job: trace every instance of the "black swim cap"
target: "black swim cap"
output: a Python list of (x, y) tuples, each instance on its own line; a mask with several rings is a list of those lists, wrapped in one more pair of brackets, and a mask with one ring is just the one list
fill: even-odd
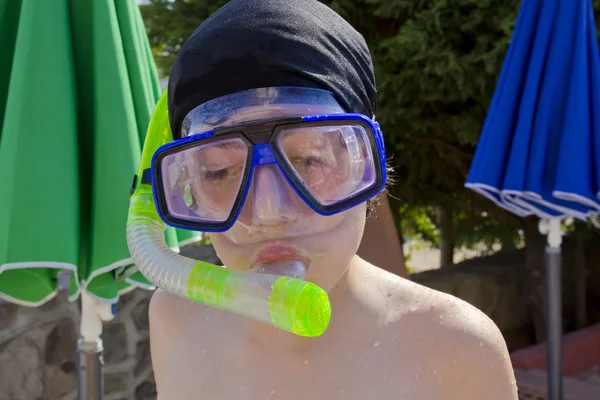
[(374, 116), (376, 105), (375, 80), (370, 52), (362, 35), (334, 11), (316, 0), (232, 0), (213, 14), (198, 27), (183, 46), (176, 59), (170, 75), (168, 105), (170, 122), (175, 140), (181, 137), (181, 124), (186, 115), (197, 106), (215, 98), (240, 91), (262, 87), (295, 86), (318, 88), (331, 91), (347, 112), (361, 113), (369, 117)]

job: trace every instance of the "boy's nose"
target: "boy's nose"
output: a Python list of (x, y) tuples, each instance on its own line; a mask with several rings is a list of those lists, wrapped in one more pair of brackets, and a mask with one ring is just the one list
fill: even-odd
[(276, 165), (264, 165), (256, 168), (254, 172), (253, 182), (254, 186), (254, 214), (253, 218), (256, 223), (266, 225), (275, 225), (294, 221), (297, 217), (297, 212), (293, 206), (292, 189)]

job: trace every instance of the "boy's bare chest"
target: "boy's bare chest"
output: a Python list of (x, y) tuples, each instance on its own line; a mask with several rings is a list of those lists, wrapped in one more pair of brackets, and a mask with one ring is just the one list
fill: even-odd
[(291, 400), (318, 399), (414, 399), (423, 383), (415, 373), (410, 364), (401, 363), (397, 351), (370, 345), (367, 349), (363, 346), (351, 347), (335, 345), (325, 351), (289, 353), (278, 355), (265, 351), (261, 356), (260, 352), (249, 355), (239, 351), (236, 357), (235, 351), (211, 355), (203, 351), (189, 351), (185, 354), (173, 355), (173, 368), (162, 379), (159, 395), (160, 400), (176, 399), (287, 399)]

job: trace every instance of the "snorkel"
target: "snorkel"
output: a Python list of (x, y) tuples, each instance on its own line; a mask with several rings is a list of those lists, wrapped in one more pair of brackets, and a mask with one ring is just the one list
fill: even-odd
[(331, 309), (327, 293), (317, 285), (294, 277), (251, 272), (239, 272), (179, 255), (166, 246), (163, 233), (166, 226), (158, 214), (151, 184), (140, 178), (150, 169), (154, 153), (159, 147), (173, 140), (167, 110), (167, 91), (159, 99), (153, 114), (144, 144), (141, 161), (131, 197), (127, 223), (127, 243), (134, 263), (142, 274), (158, 287), (172, 294), (213, 307), (239, 314), (301, 336), (314, 337), (322, 335), (328, 327), (331, 314)]

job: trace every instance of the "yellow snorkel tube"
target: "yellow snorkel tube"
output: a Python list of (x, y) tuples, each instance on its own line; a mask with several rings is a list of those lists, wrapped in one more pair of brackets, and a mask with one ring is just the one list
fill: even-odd
[[(144, 276), (158, 287), (172, 294), (214, 307), (239, 314), (274, 326), (301, 336), (313, 337), (320, 336), (327, 329), (331, 314), (331, 309), (327, 293), (315, 284), (291, 277), (249, 272), (239, 272), (182, 256), (172, 251), (165, 243), (164, 230), (166, 226), (157, 213), (151, 184), (143, 183), (138, 179), (135, 183), (130, 200), (127, 224), (127, 240), (130, 253), (135, 265)], [(159, 147), (173, 140), (169, 122), (167, 104), (167, 91), (164, 92), (156, 106), (149, 126), (143, 149), (142, 157), (137, 176), (142, 177), (145, 170), (151, 168), (153, 155)]]

